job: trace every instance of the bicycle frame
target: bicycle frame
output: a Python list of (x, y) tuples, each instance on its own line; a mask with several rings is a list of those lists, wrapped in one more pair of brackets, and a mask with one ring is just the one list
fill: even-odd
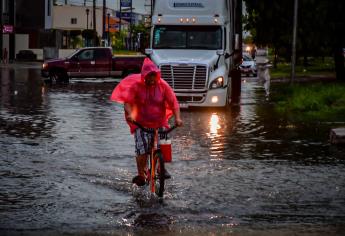
[[(140, 124), (135, 121), (131, 122), (141, 129), (145, 132), (149, 133), (153, 133), (153, 139), (151, 143), (150, 144), (150, 148), (148, 162), (147, 169), (148, 167), (146, 179), (149, 184), (150, 189), (151, 193), (155, 193), (160, 197), (162, 197), (164, 189), (164, 178), (165, 173), (164, 162), (162, 159), (162, 157), (157, 154), (159, 150), (158, 145), (158, 134), (162, 134), (166, 135), (176, 128), (176, 126), (171, 127), (171, 128), (166, 131), (159, 131), (156, 127), (153, 131), (144, 127)], [(163, 185), (163, 186), (160, 186), (160, 193), (156, 193), (156, 188), (155, 184), (156, 172), (155, 174), (156, 166), (156, 161), (160, 162), (159, 166), (160, 170), (160, 181), (163, 183), (159, 183)], [(157, 159), (155, 160), (156, 155)]]
[(148, 159), (149, 160), (148, 167), (150, 167), (151, 172), (150, 174), (149, 181), (150, 185), (150, 189), (152, 193), (155, 193), (155, 184), (154, 180), (155, 176), (155, 164), (154, 157), (155, 153), (158, 149), (158, 129), (154, 129), (154, 134), (153, 139), (151, 144), (151, 148), (150, 155)]

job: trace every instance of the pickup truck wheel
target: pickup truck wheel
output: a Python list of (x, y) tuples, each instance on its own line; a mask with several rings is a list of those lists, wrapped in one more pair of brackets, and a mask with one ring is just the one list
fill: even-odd
[(49, 82), (52, 83), (56, 83), (59, 79), (57, 71), (50, 71), (49, 76)]
[(54, 71), (50, 71), (49, 76), (49, 82), (54, 83), (67, 83), (69, 82), (69, 78), (67, 74), (63, 71), (57, 70), (52, 70)]

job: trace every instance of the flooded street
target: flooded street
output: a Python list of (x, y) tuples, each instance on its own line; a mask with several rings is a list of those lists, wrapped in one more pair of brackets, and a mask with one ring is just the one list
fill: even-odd
[[(109, 101), (109, 97), (116, 83), (95, 81), (89, 82), (73, 82), (67, 85), (43, 85), (38, 68), (26, 67), (17, 69), (1, 68), (0, 113), (0, 235), (49, 232), (54, 233), (108, 233), (132, 235), (143, 234), (153, 231), (162, 234), (235, 234), (261, 233), (265, 235), (290, 234), (297, 233), (315, 235), (341, 235), (345, 227), (345, 147), (331, 146), (328, 141), (329, 130), (335, 124), (325, 123), (291, 123), (275, 114), (262, 84), (255, 79), (242, 80), (241, 106), (226, 109), (195, 109), (182, 111), (184, 126), (173, 132), (173, 162), (167, 167), (173, 178), (167, 181), (167, 192), (162, 204), (155, 199), (148, 198), (144, 192), (132, 187), (131, 181), (136, 172), (134, 157), (134, 141), (124, 120), (123, 108)], [(271, 95), (275, 91), (271, 84)]]

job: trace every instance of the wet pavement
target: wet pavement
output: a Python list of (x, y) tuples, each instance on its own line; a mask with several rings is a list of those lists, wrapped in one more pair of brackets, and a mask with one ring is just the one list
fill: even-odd
[(0, 113), (0, 235), (94, 234), (147, 235), (153, 233), (168, 235), (180, 234), (197, 235), (203, 234), (212, 235), (289, 235), (293, 234), (312, 235), (342, 235), (345, 228), (345, 147), (330, 146), (328, 139), (329, 130), (336, 124), (315, 122), (311, 123), (291, 123), (275, 113), (269, 98), (269, 92), (262, 82), (254, 78), (243, 79), (241, 103), (238, 107), (223, 109), (203, 109), (183, 110), (182, 115), (185, 126), (176, 130), (173, 135), (173, 162), (167, 166), (173, 178), (167, 182), (167, 192), (162, 203), (148, 195), (146, 191), (131, 187), (131, 179), (136, 173), (134, 158), (134, 141), (123, 119), (123, 109), (109, 101), (109, 96), (116, 83), (97, 80), (91, 82), (75, 81), (67, 85), (46, 85), (41, 81), (39, 68), (20, 67), (16, 68), (1, 68)]

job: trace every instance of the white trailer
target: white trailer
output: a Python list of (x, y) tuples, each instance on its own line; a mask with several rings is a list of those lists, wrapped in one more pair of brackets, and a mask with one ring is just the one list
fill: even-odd
[(156, 0), (152, 20), (152, 25), (150, 47), (146, 52), (161, 70), (161, 75), (163, 79), (167, 81), (174, 90), (180, 103), (181, 107), (224, 107), (230, 102), (231, 80), (229, 76), (229, 72), (233, 67), (233, 60), (231, 55), (234, 51), (235, 37), (228, 37), (234, 34), (234, 23), (230, 14), (232, 0)]

